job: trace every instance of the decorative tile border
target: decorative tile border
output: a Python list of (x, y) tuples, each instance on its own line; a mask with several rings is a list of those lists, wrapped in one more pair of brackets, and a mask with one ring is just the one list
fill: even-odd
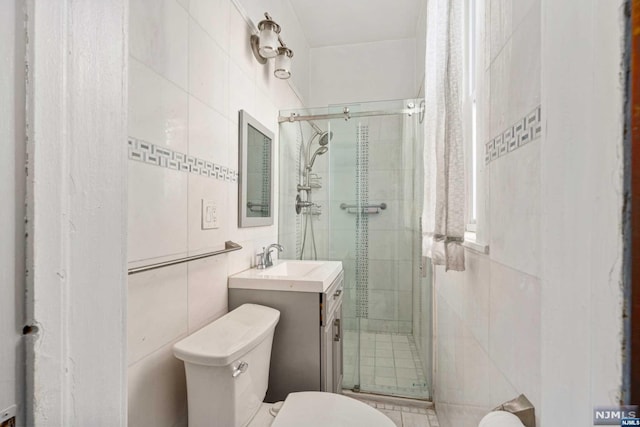
[(485, 165), (504, 155), (519, 148), (536, 139), (541, 135), (542, 131), (541, 110), (541, 106), (538, 106), (531, 112), (500, 134), (485, 144)]
[(232, 169), (201, 159), (183, 153), (160, 147), (148, 142), (129, 137), (128, 140), (128, 155), (129, 159), (157, 166), (189, 173), (229, 182), (238, 182), (238, 172)]
[[(368, 248), (369, 238), (369, 233), (368, 214), (360, 212), (356, 215), (356, 318), (368, 318), (368, 297), (369, 279), (368, 275), (369, 267), (369, 252)], [(369, 204), (369, 126), (364, 124), (358, 124), (357, 130), (356, 179), (356, 197), (362, 207)]]

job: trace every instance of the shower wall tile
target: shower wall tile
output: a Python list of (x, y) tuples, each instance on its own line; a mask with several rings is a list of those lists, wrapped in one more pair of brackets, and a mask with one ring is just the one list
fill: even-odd
[(370, 192), (369, 197), (371, 202), (376, 203), (387, 202), (393, 200), (401, 200), (410, 195), (404, 194), (402, 182), (402, 174), (399, 170), (385, 171), (381, 171), (371, 170), (369, 175), (370, 183)]
[(401, 135), (403, 135), (403, 118), (399, 116), (390, 116), (386, 117), (376, 118), (376, 120), (372, 120), (370, 126), (370, 131), (374, 136), (373, 141), (377, 143), (394, 144), (401, 143), (402, 140)]
[(396, 262), (397, 268), (397, 278), (398, 290), (407, 292), (412, 290), (413, 286), (414, 277), (413, 277), (415, 269), (413, 261), (401, 261)]
[(369, 291), (369, 314), (368, 319), (387, 320), (396, 320), (397, 291), (387, 291), (373, 290), (373, 289)]
[(388, 261), (378, 260), (369, 264), (369, 287), (373, 290), (383, 290), (394, 291), (398, 288), (397, 275), (397, 262), (392, 260)]
[(376, 142), (371, 144), (370, 151), (370, 160), (371, 168), (375, 170), (394, 170), (403, 169), (403, 148), (401, 142), (397, 143), (386, 143)]
[(412, 307), (412, 300), (413, 294), (409, 291), (397, 291), (397, 319), (400, 321), (410, 322), (412, 317), (412, 310), (409, 308)]
[[(387, 207), (383, 211), (382, 208), (378, 214), (370, 215), (369, 220), (369, 226), (370, 230), (395, 230), (403, 227), (403, 213), (406, 203), (405, 201), (391, 200), (387, 201), (383, 200), (379, 203), (386, 203)], [(373, 203), (377, 203), (377, 201)]]
[(183, 153), (187, 151), (188, 123), (188, 94), (134, 58), (129, 63), (129, 91), (128, 126), (129, 136), (136, 138)]
[(129, 50), (131, 55), (158, 73), (183, 89), (187, 89), (187, 59), (188, 37), (188, 12), (175, 0), (138, 0), (130, 3)]
[(346, 233), (351, 232), (351, 235), (355, 237), (355, 223), (356, 219), (354, 214), (349, 213), (347, 210), (340, 207), (343, 204), (357, 206), (357, 201), (355, 198), (351, 199), (336, 199), (335, 197), (331, 200), (326, 202), (323, 206), (329, 208), (324, 211), (329, 214), (331, 222), (331, 228), (336, 229), (345, 230)]

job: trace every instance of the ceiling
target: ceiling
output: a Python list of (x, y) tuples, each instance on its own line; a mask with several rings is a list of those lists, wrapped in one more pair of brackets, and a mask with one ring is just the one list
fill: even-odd
[(361, 43), (409, 38), (415, 38), (417, 21), (420, 14), (420, 9), (424, 0), (289, 0), (299, 20), (308, 42), (311, 48), (327, 46)]

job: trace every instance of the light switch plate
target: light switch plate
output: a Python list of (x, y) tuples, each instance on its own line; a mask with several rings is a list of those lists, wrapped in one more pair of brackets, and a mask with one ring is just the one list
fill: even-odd
[(217, 207), (214, 201), (202, 199), (201, 228), (204, 230), (211, 229), (215, 229), (219, 228), (219, 224), (218, 217)]

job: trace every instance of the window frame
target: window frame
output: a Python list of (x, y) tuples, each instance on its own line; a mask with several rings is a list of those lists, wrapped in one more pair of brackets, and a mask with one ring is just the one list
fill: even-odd
[(466, 194), (467, 206), (465, 214), (465, 231), (472, 233), (477, 233), (478, 203), (478, 159), (479, 147), (477, 127), (478, 107), (478, 89), (477, 54), (478, 50), (477, 29), (477, 0), (465, 0), (465, 7), (463, 31), (464, 70), (463, 74), (464, 80), (463, 116), (465, 147), (465, 163), (467, 172), (466, 181)]

